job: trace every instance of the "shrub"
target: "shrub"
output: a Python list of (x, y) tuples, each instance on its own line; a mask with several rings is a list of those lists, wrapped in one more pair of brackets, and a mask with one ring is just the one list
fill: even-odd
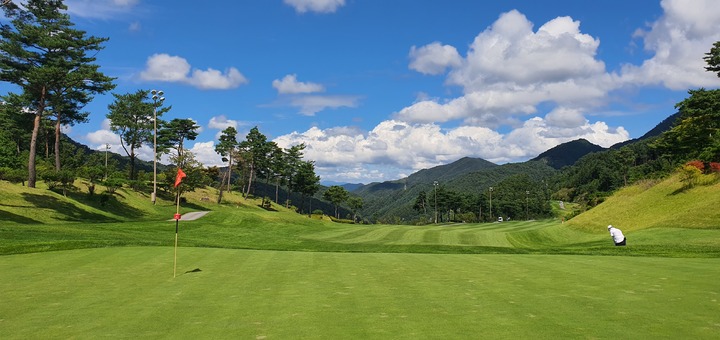
[(314, 215), (322, 215), (324, 214), (323, 210), (319, 209), (315, 209), (317, 210), (313, 210), (312, 213)]
[(710, 164), (709, 162), (709, 171), (713, 173), (720, 173), (720, 163), (715, 162), (711, 162)]
[(693, 160), (686, 163), (685, 166), (691, 166), (697, 168), (700, 172), (704, 171), (705, 167), (704, 163), (701, 161), (697, 160)]
[(122, 187), (125, 181), (123, 179), (119, 178), (110, 178), (103, 182), (103, 185), (105, 185), (107, 189), (106, 189), (108, 193), (113, 194), (117, 191), (116, 190)]
[(683, 184), (685, 188), (690, 188), (694, 187), (698, 179), (702, 173), (700, 168), (690, 164), (687, 164), (680, 169), (680, 179)]

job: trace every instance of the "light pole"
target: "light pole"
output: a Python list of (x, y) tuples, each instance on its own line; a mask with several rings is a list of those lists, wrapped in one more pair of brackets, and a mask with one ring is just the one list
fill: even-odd
[(489, 187), (489, 214), (492, 222), (493, 219), (492, 208), (492, 197), (493, 187)]
[(437, 224), (438, 220), (437, 201), (437, 190), (438, 182), (436, 181), (433, 182), (434, 188), (434, 197), (435, 213), (434, 223)]
[(110, 144), (105, 143), (105, 171), (104, 180), (107, 180), (108, 158), (108, 151), (111, 149)]
[(151, 90), (152, 98), (153, 102), (154, 114), (153, 120), (154, 126), (153, 140), (154, 148), (154, 154), (153, 161), (154, 165), (153, 184), (153, 192), (151, 196), (151, 200), (154, 205), (156, 203), (157, 183), (157, 112), (158, 102), (161, 106), (165, 98), (163, 97), (164, 93), (162, 90)]

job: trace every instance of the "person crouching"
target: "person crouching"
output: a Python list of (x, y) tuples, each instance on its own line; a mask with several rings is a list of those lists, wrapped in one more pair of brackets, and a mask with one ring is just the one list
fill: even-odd
[(611, 225), (608, 225), (608, 230), (614, 242), (615, 246), (626, 246), (626, 239), (621, 230), (616, 228)]

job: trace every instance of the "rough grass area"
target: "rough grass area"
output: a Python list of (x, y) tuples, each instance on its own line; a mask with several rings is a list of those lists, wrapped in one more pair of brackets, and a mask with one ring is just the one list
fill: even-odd
[(663, 181), (646, 181), (624, 188), (596, 207), (570, 220), (568, 224), (575, 228), (590, 232), (599, 233), (606, 232), (607, 225), (611, 224), (625, 231), (632, 232), (652, 228), (716, 229), (720, 229), (720, 182), (716, 180), (717, 175), (703, 175), (698, 185), (691, 189), (686, 189), (677, 176)]
[(122, 248), (81, 250), (0, 256), (0, 322), (4, 339), (53, 338), (205, 338), (297, 339), (538, 338), (676, 338), (711, 339), (720, 332), (720, 260), (589, 256), (523, 255), (476, 255), (374, 254), (180, 248), (178, 252), (178, 277), (173, 279), (173, 250), (169, 247)]

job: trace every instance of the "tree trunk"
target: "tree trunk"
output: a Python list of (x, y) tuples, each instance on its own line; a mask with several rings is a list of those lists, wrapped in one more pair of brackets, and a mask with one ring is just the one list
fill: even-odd
[(230, 152), (229, 157), (229, 164), (227, 172), (228, 177), (227, 180), (227, 191), (230, 192), (231, 192), (231, 186), (232, 168), (232, 152)]
[(60, 137), (61, 129), (60, 116), (58, 113), (57, 118), (57, 120), (55, 126), (55, 143), (54, 147), (55, 153), (55, 167), (56, 171), (60, 171), (61, 169), (60, 156)]
[(276, 180), (276, 184), (275, 201), (278, 205), (279, 203), (279, 178), (277, 178)]
[(39, 109), (34, 118), (33, 129), (30, 146), (28, 165), (28, 188), (36, 188), (36, 166), (35, 168), (36, 158), (37, 139), (41, 120), (41, 113)]
[(252, 185), (252, 182), (254, 170), (254, 165), (251, 161), (250, 165), (249, 178), (248, 182), (247, 191), (245, 195), (245, 199), (247, 199), (250, 193), (250, 189)]
[(32, 133), (30, 147), (28, 163), (28, 188), (36, 188), (36, 157), (37, 139), (40, 128), (42, 115), (44, 110), (45, 104), (45, 98), (46, 90), (43, 86), (41, 93), (41, 97), (39, 102), (39, 106), (35, 114), (33, 125), (33, 131)]
[(225, 176), (229, 175), (227, 171), (223, 176), (220, 183), (219, 190), (219, 194), (217, 202), (219, 205), (222, 201), (223, 193), (225, 182)]

